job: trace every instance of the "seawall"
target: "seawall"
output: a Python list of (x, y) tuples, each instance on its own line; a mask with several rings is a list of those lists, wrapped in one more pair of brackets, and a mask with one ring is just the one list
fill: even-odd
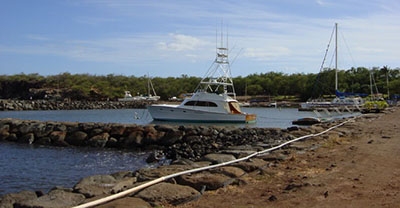
[(83, 146), (99, 148), (112, 148), (142, 150), (159, 150), (163, 152), (167, 158), (174, 159), (184, 158), (194, 160), (198, 159), (207, 154), (221, 151), (229, 147), (238, 147), (256, 149), (263, 148), (278, 144), (292, 138), (286, 129), (268, 128), (234, 128), (214, 126), (187, 126), (155, 125), (151, 124), (147, 125), (108, 123), (96, 123), (64, 122), (25, 120), (7, 118), (0, 120), (0, 141), (5, 141), (31, 144), (57, 146)]

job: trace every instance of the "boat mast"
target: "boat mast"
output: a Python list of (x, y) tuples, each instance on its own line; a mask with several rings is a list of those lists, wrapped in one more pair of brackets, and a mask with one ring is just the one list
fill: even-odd
[(339, 90), (338, 89), (338, 68), (337, 64), (338, 60), (338, 48), (337, 39), (338, 39), (337, 37), (338, 23), (335, 23), (335, 91)]
[[(220, 44), (216, 43), (216, 57), (212, 65), (207, 72), (204, 78), (202, 79), (197, 88), (196, 91), (200, 90), (213, 92), (214, 93), (221, 93), (221, 90), (223, 95), (233, 96), (234, 99), (236, 99), (236, 95), (231, 74), (230, 66), (228, 56), (228, 37), (226, 37), (226, 46), (224, 46), (223, 33), (221, 29)], [(216, 35), (216, 39), (218, 39), (218, 35)]]

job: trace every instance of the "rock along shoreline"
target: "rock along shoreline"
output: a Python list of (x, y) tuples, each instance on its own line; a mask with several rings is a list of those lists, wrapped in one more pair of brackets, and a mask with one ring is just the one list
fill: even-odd
[(68, 101), (46, 100), (18, 100), (4, 99), (0, 99), (0, 111), (12, 111), (35, 110), (73, 110), (96, 109), (115, 109), (138, 108), (146, 108), (147, 105), (154, 103), (154, 101)]
[[(282, 143), (297, 137), (323, 131), (338, 122), (324, 123), (308, 128), (291, 127), (287, 129), (267, 128), (234, 128), (214, 126), (191, 126), (149, 125), (102, 123), (94, 123), (39, 121), (12, 119), (0, 119), (0, 142), (15, 142), (33, 145), (84, 146), (99, 148), (109, 148), (143, 150), (156, 150), (167, 158), (173, 160), (171, 164), (151, 169), (147, 168), (136, 171), (125, 171), (107, 175), (97, 175), (84, 178), (71, 188), (56, 187), (47, 193), (43, 193), (39, 191), (24, 191), (4, 195), (0, 197), (0, 207), (70, 207), (85, 203), (96, 199), (123, 191), (160, 177), (185, 170), (201, 167), (228, 161), (246, 156), (253, 153)], [(275, 164), (284, 159), (286, 150), (283, 149), (272, 154), (227, 166), (193, 174), (180, 176), (171, 180), (157, 184), (121, 199), (116, 200), (109, 203), (116, 207), (133, 207), (148, 207), (159, 206), (164, 204), (175, 205), (197, 199), (204, 191), (217, 189), (230, 185), (239, 185), (246, 182), (241, 179), (242, 176)], [(336, 136), (348, 136), (352, 134), (351, 129), (330, 133), (324, 136), (329, 137), (331, 133)], [(290, 145), (299, 151), (307, 148), (301, 145)], [(157, 154), (153, 158), (157, 160)]]

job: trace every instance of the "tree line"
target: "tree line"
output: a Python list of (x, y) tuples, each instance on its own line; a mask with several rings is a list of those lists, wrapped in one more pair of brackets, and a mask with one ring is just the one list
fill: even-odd
[[(186, 94), (192, 93), (200, 82), (201, 77), (196, 77), (185, 75), (178, 77), (154, 77), (150, 78), (145, 76), (127, 76), (110, 74), (106, 75), (72, 74), (66, 72), (56, 75), (44, 76), (37, 74), (0, 75), (0, 99), (60, 99), (83, 100), (116, 100), (124, 96), (124, 91), (130, 91), (133, 96), (138, 95), (148, 95), (149, 91), (149, 79), (153, 85), (155, 92), (164, 100), (173, 97), (180, 97)], [(242, 96), (246, 95), (251, 97), (260, 96), (291, 96), (295, 97), (300, 101), (304, 101), (310, 98), (315, 98), (328, 95), (334, 95), (335, 91), (335, 77), (336, 70), (329, 68), (325, 68), (316, 74), (310, 73), (306, 74), (302, 73), (290, 74), (279, 72), (272, 72), (251, 74), (245, 77), (239, 76), (233, 78), (235, 90), (237, 96)], [(369, 69), (364, 67), (353, 68), (346, 70), (337, 70), (338, 78), (338, 89), (343, 92), (350, 92), (372, 94), (370, 93), (395, 94), (400, 94), (400, 68), (392, 69), (386, 66)]]

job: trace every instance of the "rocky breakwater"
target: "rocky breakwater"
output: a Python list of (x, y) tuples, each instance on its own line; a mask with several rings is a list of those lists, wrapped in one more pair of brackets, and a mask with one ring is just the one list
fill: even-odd
[[(192, 126), (146, 125), (147, 126), (95, 123), (70, 123), (29, 121), (12, 119), (1, 119), (0, 124), (0, 140), (34, 144), (41, 144), (67, 146), (90, 146), (104, 148), (118, 148), (151, 149), (161, 150), (167, 157), (173, 159), (172, 164), (151, 168), (146, 168), (135, 171), (127, 171), (106, 175), (98, 175), (84, 178), (71, 188), (56, 187), (46, 194), (39, 191), (25, 191), (5, 195), (0, 198), (0, 207), (69, 207), (85, 203), (123, 191), (143, 184), (147, 182), (173, 173), (228, 161), (239, 158), (271, 146), (279, 144), (293, 138), (292, 134), (299, 136), (320, 131), (328, 126), (321, 125), (314, 128), (305, 129), (296, 127), (288, 129), (239, 128)], [(204, 191), (214, 190), (231, 185), (240, 185), (246, 183), (246, 175), (256, 172), (262, 173), (264, 169), (277, 165), (281, 160), (285, 160), (290, 151), (283, 149), (277, 152), (260, 157), (254, 158), (227, 166), (176, 177), (129, 194), (122, 198), (108, 203), (105, 207), (147, 207), (179, 204), (199, 198)], [(342, 136), (351, 133), (351, 131), (337, 131), (333, 134)], [(309, 148), (305, 145), (293, 145), (296, 151)]]
[(0, 111), (9, 111), (32, 110), (69, 110), (92, 109), (114, 109), (137, 108), (145, 108), (152, 101), (126, 101), (122, 102), (116, 101), (67, 101), (45, 100), (8, 100), (0, 99)]
[(206, 154), (224, 151), (238, 154), (261, 149), (278, 144), (292, 138), (290, 134), (285, 130), (270, 128), (235, 128), (212, 126), (183, 126), (161, 125), (146, 125), (107, 123), (93, 123), (41, 121), (25, 120), (7, 118), (0, 120), (0, 141), (5, 141), (31, 144), (61, 146), (84, 146), (100, 148), (119, 148), (139, 150), (156, 150), (163, 155), (172, 160), (183, 158), (194, 160), (200, 159)]

